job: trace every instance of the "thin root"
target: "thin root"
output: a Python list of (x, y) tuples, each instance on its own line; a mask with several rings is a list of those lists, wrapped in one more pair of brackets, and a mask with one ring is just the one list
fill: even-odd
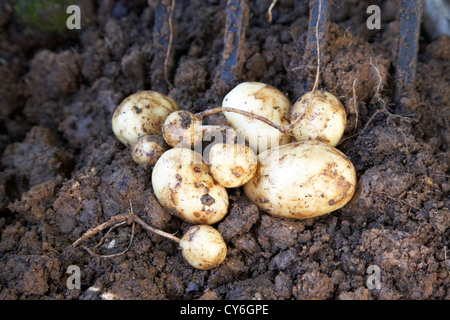
[(127, 248), (123, 251), (119, 253), (108, 255), (99, 255), (95, 253), (89, 248), (85, 246), (80, 246), (83, 248), (90, 254), (97, 257), (108, 258), (117, 256), (123, 254), (128, 251), (132, 244), (134, 238), (135, 228), (135, 223), (139, 224), (145, 229), (151, 232), (167, 238), (179, 243), (180, 239), (173, 235), (152, 227), (150, 226), (138, 216), (134, 214), (132, 205), (130, 200), (130, 209), (128, 213), (118, 215), (114, 216), (108, 221), (99, 225), (93, 229), (89, 229), (85, 234), (75, 241), (72, 245), (74, 247), (78, 246), (81, 242), (86, 240), (94, 236), (103, 230), (107, 228), (112, 227), (111, 228), (94, 248), (98, 248), (104, 240), (104, 239), (111, 230), (126, 223), (128, 224), (132, 223), (132, 232), (130, 242)]
[[(129, 244), (126, 249), (118, 253), (107, 255), (101, 255), (96, 253), (92, 250), (86, 246), (80, 246), (84, 249), (91, 255), (96, 257), (103, 258), (110, 258), (114, 257), (119, 256), (127, 252), (130, 248), (132, 244), (134, 237), (135, 228), (135, 224), (133, 221), (132, 226), (132, 231)], [(122, 223), (116, 225), (111, 228), (108, 232), (109, 233), (110, 232), (112, 228), (118, 227), (118, 226), (123, 224), (126, 222), (122, 222)], [(97, 248), (99, 244), (98, 244), (93, 248)]]
[(317, 68), (316, 72), (315, 81), (311, 92), (311, 96), (307, 106), (301, 116), (296, 119), (289, 125), (285, 129), (286, 133), (292, 135), (293, 128), (300, 122), (309, 111), (313, 102), (319, 82), (320, 74), (320, 54), (319, 31), (319, 24), (322, 8), (322, 2), (323, 1), (319, 0), (319, 7), (317, 19), (315, 29), (316, 40), (317, 60)]
[(278, 0), (273, 0), (270, 6), (269, 7), (267, 13), (268, 11), (268, 22), (271, 23), (272, 21), (272, 10), (276, 4)]
[(170, 54), (172, 48), (173, 36), (173, 22), (172, 24), (173, 17), (173, 13), (175, 5), (175, 0), (172, 0), (171, 3), (169, 14), (169, 22), (168, 20), (169, 28), (169, 40), (166, 54), (164, 62), (164, 75), (165, 81), (170, 89), (171, 89), (175, 88), (169, 79), (168, 70), (168, 66)]
[(355, 126), (354, 129), (356, 130), (357, 128), (359, 115), (358, 106), (356, 98), (356, 95), (355, 84), (358, 79), (359, 78), (355, 78), (353, 82), (352, 91), (353, 89), (353, 105), (356, 118), (355, 122)]

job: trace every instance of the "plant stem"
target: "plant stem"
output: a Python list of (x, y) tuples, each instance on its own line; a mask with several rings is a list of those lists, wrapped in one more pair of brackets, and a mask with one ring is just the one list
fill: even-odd
[(219, 107), (207, 110), (195, 114), (196, 117), (202, 118), (209, 115), (215, 114), (221, 112), (232, 112), (246, 116), (250, 118), (255, 119), (261, 121), (278, 130), (282, 133), (285, 134), (286, 132), (284, 127), (277, 124), (264, 117), (251, 112), (246, 111), (234, 108), (226, 107)]

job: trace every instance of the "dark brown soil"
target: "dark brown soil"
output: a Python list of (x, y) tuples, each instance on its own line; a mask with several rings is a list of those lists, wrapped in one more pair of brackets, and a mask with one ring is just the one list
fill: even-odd
[[(138, 90), (149, 89), (168, 94), (184, 109), (201, 111), (222, 102), (213, 86), (222, 55), (226, 0), (178, 1), (174, 13), (176, 24), (173, 67), (170, 76), (174, 88), (170, 90), (164, 80), (153, 44), (156, 1), (99, 0), (91, 7), (84, 0), (86, 20), (80, 33), (67, 35), (23, 35), (12, 10), (2, 8), (0, 16), (0, 264), (0, 299), (394, 299), (450, 299), (450, 184), (449, 180), (450, 146), (450, 37), (442, 36), (432, 41), (422, 35), (415, 95), (402, 99), (410, 114), (398, 116), (393, 98), (396, 43), (399, 28), (398, 9), (395, 5), (382, 5), (382, 30), (367, 30), (365, 9), (374, 1), (348, 0), (333, 6), (327, 44), (324, 48), (320, 87), (335, 94), (345, 105), (349, 120), (344, 138), (338, 148), (349, 156), (357, 169), (358, 190), (352, 202), (340, 210), (318, 218), (300, 221), (282, 220), (260, 211), (246, 199), (241, 189), (230, 190), (230, 210), (226, 218), (216, 226), (228, 244), (228, 254), (224, 263), (212, 271), (196, 271), (184, 261), (176, 243), (149, 233), (137, 226), (131, 246), (126, 253), (109, 258), (94, 256), (81, 248), (73, 248), (71, 244), (87, 230), (129, 209), (131, 200), (135, 213), (151, 225), (181, 237), (190, 225), (170, 214), (160, 206), (152, 191), (150, 169), (133, 163), (130, 152), (115, 138), (110, 125), (113, 112), (122, 99)], [(267, 22), (267, 10), (271, 1), (250, 1), (250, 16), (245, 47), (245, 61), (239, 81), (259, 81), (275, 86), (295, 101), (306, 91), (305, 84), (315, 77), (315, 64), (303, 61), (308, 21), (307, 1), (279, 0), (274, 9), (272, 25)], [(129, 246), (132, 228), (125, 225), (111, 231), (96, 252), (101, 255), (119, 253)], [(70, 274), (66, 272), (70, 265), (80, 266), (82, 289), (69, 289), (66, 282)], [(381, 289), (370, 289), (367, 284), (370, 265), (377, 265), (381, 273)], [(101, 239), (99, 235), (83, 243), (91, 248)], [(210, 116), (209, 122), (220, 121), (220, 116)]]

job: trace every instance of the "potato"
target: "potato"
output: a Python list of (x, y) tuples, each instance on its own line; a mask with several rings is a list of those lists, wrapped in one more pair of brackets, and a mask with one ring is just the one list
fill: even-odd
[(354, 166), (348, 158), (339, 150), (319, 141), (303, 141), (292, 143), (268, 150), (257, 157), (259, 163), (256, 175), (244, 186), (245, 194), (261, 209), (275, 216), (297, 219), (309, 218), (329, 213), (342, 207), (350, 201), (355, 191), (357, 177)]
[(215, 180), (223, 186), (227, 188), (235, 188), (243, 185), (255, 175), (257, 167), (257, 157), (253, 150), (244, 144), (235, 144), (217, 143), (210, 149), (209, 160), (211, 172)]
[(162, 134), (164, 138), (168, 145), (172, 147), (181, 147), (190, 148), (201, 142), (203, 137), (201, 126), (201, 122), (195, 115), (188, 111), (184, 110), (180, 110), (172, 113), (168, 115), (164, 122), (162, 126)]
[(211, 175), (209, 166), (203, 162), (203, 158), (199, 153), (187, 148), (174, 148), (165, 152), (159, 159), (153, 168), (152, 177), (152, 183), (154, 192), (161, 205), (174, 211), (173, 213), (179, 217), (191, 223), (211, 225), (223, 219), (228, 211), (228, 195), (226, 189), (215, 181)]
[[(267, 84), (255, 82), (245, 82), (238, 85), (229, 92), (223, 99), (222, 107), (228, 107), (242, 110), (254, 113), (263, 117), (279, 125), (284, 126), (289, 125), (289, 118), (291, 103), (289, 99), (279, 90)], [(287, 134), (283, 134), (276, 129), (256, 119), (253, 119), (246, 116), (230, 112), (223, 112), (231, 126), (245, 135), (250, 147), (257, 153), (261, 152), (272, 147), (288, 143), (291, 141), (291, 136)]]
[(157, 161), (162, 154), (170, 148), (165, 142), (162, 136), (158, 135), (143, 135), (138, 138), (132, 149), (132, 158), (136, 164), (148, 164), (152, 166), (156, 164)]
[(305, 94), (293, 106), (291, 118), (291, 123), (304, 114), (303, 118), (294, 126), (293, 133), (297, 141), (310, 140), (317, 140), (328, 144), (333, 147), (337, 145), (342, 137), (345, 129), (347, 118), (345, 109), (339, 100), (335, 96), (328, 92), (324, 91), (316, 91), (313, 101), (310, 102), (312, 95), (312, 91)]
[(112, 120), (112, 128), (115, 135), (122, 143), (131, 148), (136, 142), (139, 136), (147, 134), (162, 134), (161, 126), (168, 115), (179, 108), (176, 102), (169, 97), (154, 91), (140, 91), (124, 99), (114, 112)]
[(216, 267), (223, 262), (227, 254), (227, 246), (220, 233), (215, 229), (207, 225), (199, 225), (190, 228), (181, 239), (179, 243), (183, 256), (188, 263), (193, 267), (202, 270), (208, 270)]

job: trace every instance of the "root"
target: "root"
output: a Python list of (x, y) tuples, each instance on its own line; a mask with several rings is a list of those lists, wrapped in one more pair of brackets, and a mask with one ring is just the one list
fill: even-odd
[(264, 117), (251, 112), (246, 111), (234, 108), (224, 107), (218, 107), (211, 109), (207, 110), (194, 114), (200, 119), (206, 116), (221, 112), (232, 112), (240, 114), (248, 117), (254, 119), (261, 121), (278, 130), (282, 133), (285, 134), (289, 134), (286, 130), (287, 127), (284, 127), (277, 124), (271, 121)]
[[(393, 201), (397, 202), (415, 209), (418, 210), (420, 210), (421, 209), (401, 199), (399, 199), (395, 198), (391, 196), (386, 192), (373, 192), (375, 193), (384, 196), (389, 199)], [(400, 198), (402, 196), (398, 197)]]
[(370, 63), (370, 64), (374, 69), (375, 70), (379, 80), (373, 97), (371, 102), (378, 105), (380, 107), (369, 119), (365, 125), (363, 129), (364, 130), (366, 130), (368, 126), (375, 117), (377, 114), (382, 113), (386, 114), (388, 117), (388, 121), (392, 118), (399, 118), (409, 121), (413, 120), (410, 118), (414, 115), (413, 114), (405, 116), (397, 115), (392, 113), (387, 109), (387, 105), (386, 101), (381, 98), (381, 94), (380, 92), (382, 89), (381, 85), (382, 81), (382, 78), (379, 70), (376, 66), (372, 61), (372, 59), (371, 58)]
[[(114, 257), (119, 256), (127, 252), (130, 248), (132, 244), (134, 237), (135, 228), (135, 224), (133, 221), (132, 226), (132, 232), (130, 237), (130, 241), (126, 249), (118, 253), (107, 255), (100, 255), (94, 252), (89, 248), (83, 245), (84, 246), (80, 246), (87, 251), (90, 255), (101, 258), (110, 258)], [(125, 221), (121, 223), (117, 224), (111, 228), (98, 244), (93, 248), (95, 248), (99, 247), (103, 241), (103, 240), (111, 230), (121, 225), (125, 224)]]
[(108, 258), (118, 256), (128, 251), (132, 244), (134, 238), (135, 230), (135, 223), (137, 223), (147, 230), (155, 234), (165, 237), (178, 243), (181, 242), (179, 238), (173, 235), (158, 229), (156, 229), (150, 226), (138, 216), (134, 214), (132, 205), (130, 200), (130, 209), (128, 213), (118, 215), (114, 216), (108, 221), (99, 225), (93, 229), (89, 229), (85, 234), (75, 241), (71, 246), (76, 247), (82, 242), (94, 236), (103, 230), (111, 228), (102, 238), (99, 243), (92, 248), (98, 248), (103, 242), (105, 238), (109, 233), (113, 229), (118, 227), (124, 224), (132, 224), (132, 231), (130, 239), (130, 243), (126, 249), (119, 253), (108, 255), (101, 255), (94, 253), (92, 249), (85, 246), (80, 246), (84, 249), (90, 254), (97, 257)]
[(267, 12), (268, 14), (268, 22), (271, 23), (272, 21), (272, 10), (276, 4), (278, 0), (273, 0), (269, 7)]
[(320, 73), (320, 54), (319, 31), (319, 23), (322, 11), (322, 2), (323, 1), (319, 0), (319, 6), (316, 24), (315, 29), (316, 40), (317, 62), (317, 67), (314, 85), (311, 91), (311, 96), (307, 106), (301, 116), (296, 119), (289, 125), (285, 129), (286, 133), (292, 135), (292, 131), (296, 124), (300, 122), (309, 111), (311, 107), (313, 100), (314, 100), (316, 91), (319, 83)]
[(169, 28), (169, 40), (166, 54), (164, 62), (164, 75), (165, 81), (170, 89), (174, 89), (174, 86), (169, 79), (168, 70), (168, 65), (170, 56), (171, 48), (172, 50), (173, 34), (173, 22), (172, 24), (173, 17), (173, 13), (175, 5), (175, 0), (172, 0), (171, 3), (169, 14), (169, 22), (168, 20)]
[(358, 129), (357, 128), (359, 115), (358, 105), (356, 99), (356, 94), (355, 85), (356, 81), (360, 78), (355, 78), (353, 82), (352, 91), (353, 89), (353, 106), (355, 114), (356, 117), (354, 130)]

